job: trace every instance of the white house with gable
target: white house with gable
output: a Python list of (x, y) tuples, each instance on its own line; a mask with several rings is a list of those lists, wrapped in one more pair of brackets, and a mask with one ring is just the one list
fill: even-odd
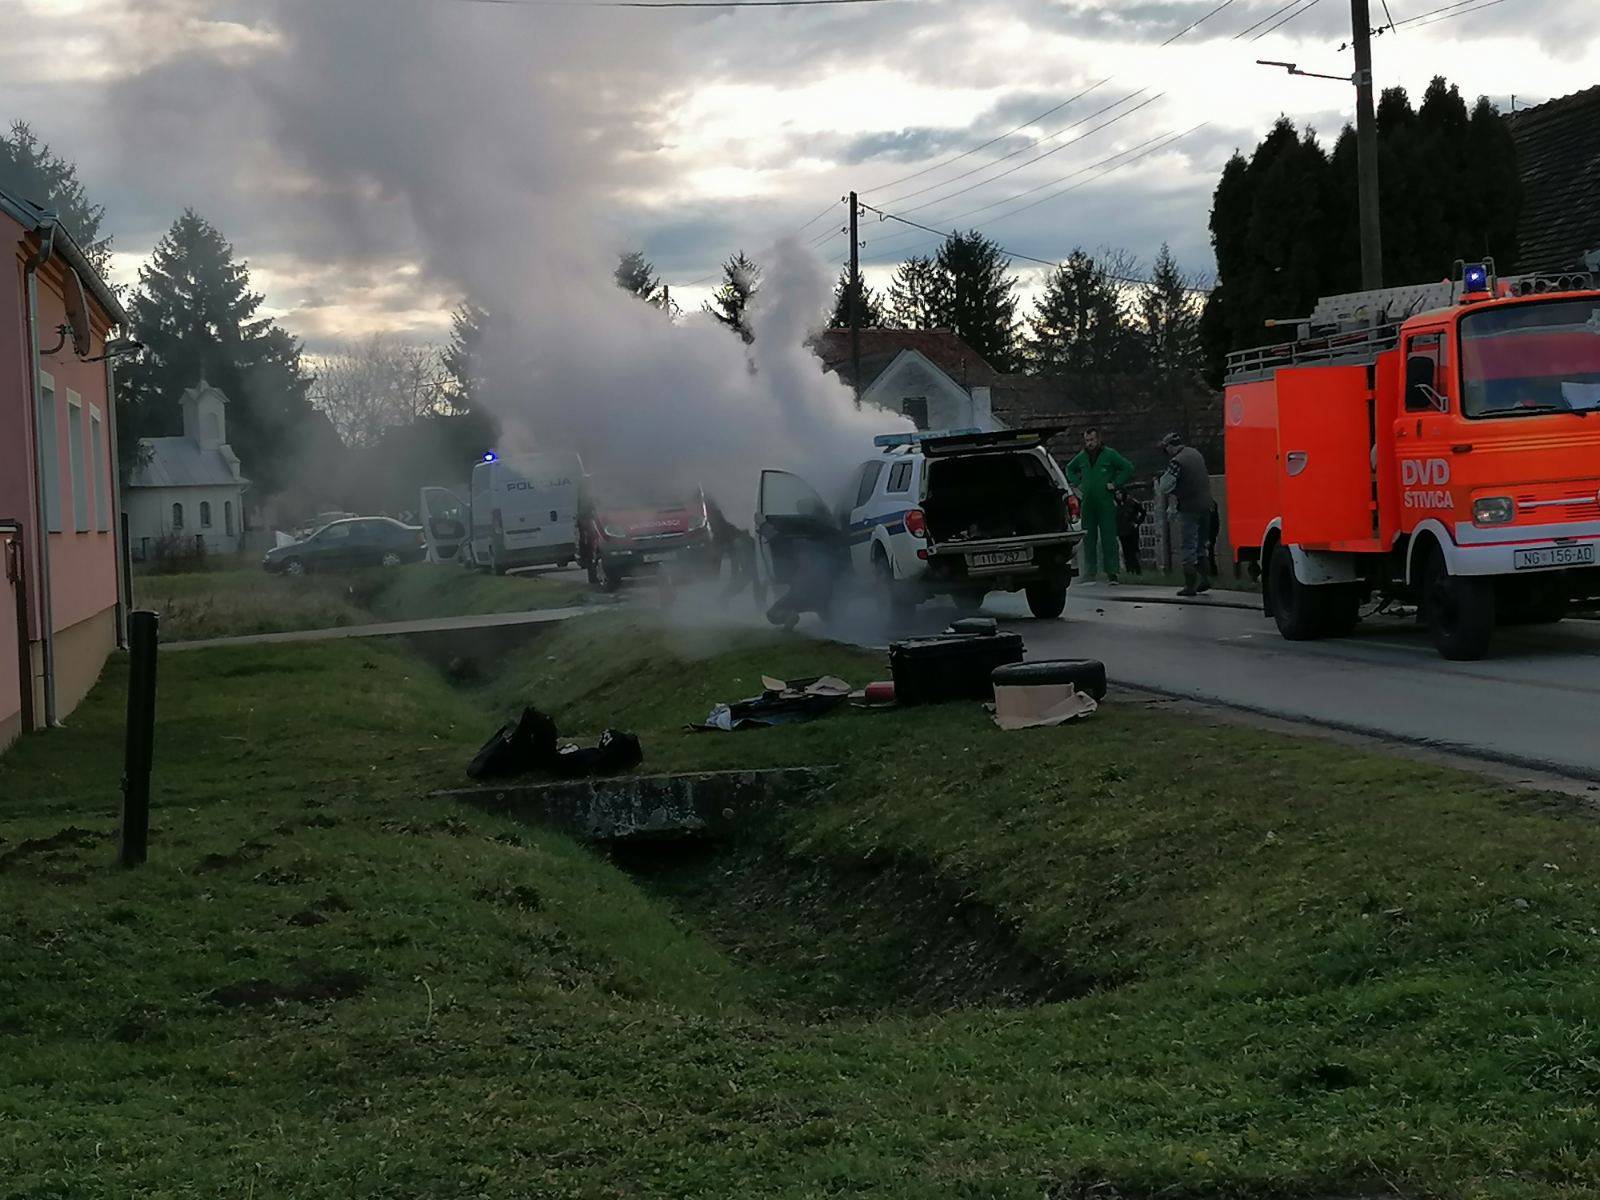
[[(978, 429), (988, 431), (1005, 428), (992, 411), (991, 388), (1004, 378), (960, 337), (949, 330), (862, 329), (860, 336), (861, 404), (905, 416), (920, 430)], [(843, 330), (829, 330), (814, 337), (811, 345), (826, 369), (847, 384), (854, 382), (849, 333)]]
[(129, 543), (134, 559), (150, 558), (161, 539), (171, 536), (202, 540), (208, 553), (237, 553), (243, 548), (243, 493), (249, 482), (241, 473), (240, 462), (226, 440), (226, 395), (202, 380), (179, 398), (184, 430), (181, 436), (140, 439), (138, 462), (125, 489), (125, 508), (129, 523)]

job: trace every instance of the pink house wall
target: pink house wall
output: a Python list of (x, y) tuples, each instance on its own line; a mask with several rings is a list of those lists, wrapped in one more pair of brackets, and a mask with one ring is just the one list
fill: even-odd
[[(40, 356), (40, 373), (51, 377), (55, 392), (57, 481), (60, 494), (60, 531), (50, 534), (51, 583), (55, 630), (66, 629), (114, 605), (117, 599), (116, 562), (111, 514), (114, 507), (111, 497), (116, 478), (110, 455), (112, 410), (107, 400), (105, 363), (79, 361), (69, 340), (58, 353)], [(69, 430), (69, 390), (81, 398), (78, 419), (87, 480), (84, 495), (88, 532), (77, 532)], [(40, 341), (48, 348), (58, 340), (53, 331), (68, 319), (61, 293), (43, 277), (38, 286), (37, 321)], [(91, 410), (100, 412), (101, 442), (99, 459), (92, 458)], [(102, 530), (95, 510), (97, 489), (105, 489), (107, 519)], [(91, 336), (90, 356), (104, 352), (104, 337), (98, 329)]]
[[(83, 627), (57, 646), (58, 699), (64, 716), (94, 677), (115, 636), (110, 614), (117, 601), (117, 554), (114, 530), (116, 471), (111, 452), (115, 415), (107, 395), (105, 363), (80, 361), (69, 339), (59, 351), (40, 355), (39, 369), (54, 384), (56, 481), (60, 502), (59, 531), (49, 533), (52, 629), (58, 632)], [(16, 519), (23, 527), (29, 628), (36, 642), (42, 628), (43, 592), (38, 579), (37, 477), (32, 466), (37, 433), (30, 349), (26, 332), (27, 291), (25, 266), (33, 243), (17, 222), (0, 212), (0, 519)], [(45, 349), (56, 344), (58, 328), (67, 321), (64, 297), (68, 269), (56, 258), (37, 271), (37, 340)], [(18, 644), (10, 595), (0, 602), (0, 729), (7, 728), (20, 703), (17, 661), (30, 652)], [(69, 423), (75, 411), (78, 420), (85, 479), (86, 531), (78, 532)], [(91, 300), (91, 357), (104, 352), (107, 329), (103, 315)], [(100, 438), (96, 448), (91, 413), (99, 412)], [(81, 405), (73, 410), (68, 392), (75, 393)]]

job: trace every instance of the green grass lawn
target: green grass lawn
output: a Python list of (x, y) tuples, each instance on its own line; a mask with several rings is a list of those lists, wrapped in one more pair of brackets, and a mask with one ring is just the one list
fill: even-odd
[(298, 577), (269, 575), (257, 566), (216, 567), (183, 574), (136, 574), (133, 583), (133, 605), (159, 611), (161, 641), (178, 641), (367, 623), (558, 607), (580, 602), (588, 588), (580, 581), (544, 579), (536, 575), (490, 576), (454, 567), (418, 563), (397, 568), (344, 572), (313, 573)]
[[(0, 763), (0, 1196), (972, 1197), (1433, 1195), (1580, 1198), (1598, 1189), (1600, 829), (1568, 808), (1432, 766), (1110, 702), (1088, 724), (1002, 734), (975, 705), (837, 714), (814, 724), (732, 735), (684, 733), (715, 702), (756, 691), (760, 674), (840, 673), (857, 685), (884, 672), (877, 655), (776, 634), (669, 633), (643, 613), (587, 617), (545, 635), (472, 690), (453, 689), (397, 648), (361, 643), (216, 649), (162, 660), (152, 861), (137, 872), (111, 869), (124, 671), (116, 664), (66, 729), (23, 739)], [(840, 763), (828, 795), (722, 845), (597, 854), (556, 835), (425, 797), (453, 784), (492, 716), (535, 701), (576, 734), (618, 724), (640, 732), (650, 768)]]

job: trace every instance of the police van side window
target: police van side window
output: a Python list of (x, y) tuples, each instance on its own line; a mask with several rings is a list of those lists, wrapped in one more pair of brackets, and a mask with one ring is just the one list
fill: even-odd
[(912, 465), (909, 461), (897, 463), (891, 468), (886, 488), (886, 492), (893, 494), (905, 493), (909, 491), (911, 477)]
[(1440, 333), (1418, 334), (1408, 339), (1406, 352), (1405, 405), (1406, 412), (1437, 412), (1448, 411), (1448, 399), (1444, 396), (1440, 369), (1442, 358), (1442, 339)]
[(855, 506), (858, 508), (868, 503), (875, 490), (883, 468), (883, 462), (874, 461), (865, 464), (856, 496)]

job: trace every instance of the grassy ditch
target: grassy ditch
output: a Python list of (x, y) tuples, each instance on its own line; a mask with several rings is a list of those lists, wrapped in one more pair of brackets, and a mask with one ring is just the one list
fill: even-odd
[[(713, 702), (751, 693), (759, 675), (836, 672), (858, 684), (882, 671), (876, 655), (777, 635), (670, 633), (638, 613), (572, 621), (506, 660), (491, 682), (457, 690), (395, 648), (349, 644), (229, 648), (174, 655), (162, 663), (157, 824), (146, 869), (108, 869), (116, 791), (120, 666), (63, 730), (22, 740), (0, 763), (0, 1197), (165, 1195), (974, 1197), (1423, 1195), (1578, 1198), (1600, 1186), (1594, 1119), (1600, 828), (1567, 809), (1432, 766), (1112, 702), (1087, 725), (1004, 735), (974, 706), (834, 715), (812, 724), (727, 736), (682, 731)], [(651, 768), (839, 762), (832, 792), (722, 844), (592, 852), (556, 835), (422, 797), (459, 776), (491, 713), (536, 701), (576, 735), (619, 724), (641, 732)]]
[(454, 567), (414, 564), (396, 568), (310, 574), (298, 577), (268, 575), (258, 567), (229, 567), (178, 574), (137, 574), (134, 579), (134, 605), (154, 609), (162, 614), (160, 634), (162, 641), (179, 641), (370, 623), (557, 607), (579, 602), (588, 588), (569, 577), (553, 581), (535, 576), (488, 576)]

